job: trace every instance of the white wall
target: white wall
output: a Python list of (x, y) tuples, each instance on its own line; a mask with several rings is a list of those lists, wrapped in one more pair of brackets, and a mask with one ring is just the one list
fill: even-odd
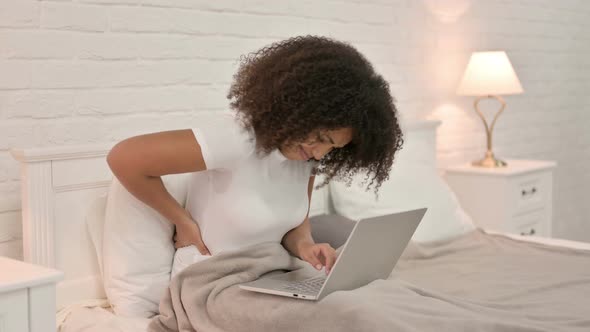
[(439, 131), (439, 166), (480, 158), (483, 152), (485, 138), (479, 120), (473, 113), (470, 98), (456, 97), (453, 92), (470, 53), (475, 50), (506, 49), (525, 90), (525, 95), (507, 97), (508, 107), (497, 123), (494, 146), (499, 157), (553, 159), (559, 163), (555, 179), (555, 235), (590, 241), (590, 210), (585, 194), (590, 185), (590, 131), (584, 127), (590, 125), (589, 98), (584, 92), (589, 88), (588, 50), (590, 3), (585, 1), (521, 0), (366, 0), (279, 1), (275, 0), (238, 1), (156, 0), (97, 0), (57, 1), (1, 0), (0, 10), (0, 255), (22, 258), (20, 222), (19, 167), (7, 152), (9, 148), (116, 141), (141, 133), (189, 127), (198, 112), (213, 112), (227, 109), (226, 93), (240, 56), (277, 40), (303, 34), (325, 35), (350, 42), (366, 55), (389, 81), (403, 117), (430, 117), (445, 120)]

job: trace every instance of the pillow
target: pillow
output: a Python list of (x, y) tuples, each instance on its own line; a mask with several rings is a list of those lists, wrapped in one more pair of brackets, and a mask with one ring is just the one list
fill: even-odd
[(337, 213), (350, 219), (355, 220), (425, 207), (429, 208), (411, 239), (417, 242), (428, 242), (448, 239), (469, 231), (475, 228), (471, 219), (460, 206), (455, 195), (430, 163), (423, 160), (408, 158), (396, 158), (389, 179), (382, 184), (379, 191), (379, 199), (376, 201), (373, 189), (365, 191), (366, 186), (361, 185), (365, 175), (359, 174), (353, 177), (353, 182), (349, 188), (344, 182), (331, 181), (330, 186), (330, 192), (334, 209)]
[(101, 278), (103, 273), (102, 260), (102, 247), (104, 223), (107, 195), (105, 194), (96, 198), (90, 205), (86, 213), (85, 218), (87, 230), (93, 246), (95, 250), (99, 271)]
[(333, 214), (328, 214), (326, 215), (321, 215), (308, 218), (310, 220), (312, 237), (316, 243), (329, 243), (335, 250), (344, 244), (355, 225), (356, 222), (342, 216)]
[(316, 186), (324, 181), (325, 177), (322, 173), (315, 176), (314, 185), (314, 189), (311, 196), (310, 209), (308, 217), (312, 218), (310, 217), (321, 215), (328, 214), (329, 191), (328, 193), (329, 187), (327, 185), (319, 189), (315, 189), (315, 185)]
[[(108, 191), (103, 234), (103, 281), (106, 294), (116, 314), (122, 316), (151, 317), (158, 313), (159, 302), (165, 291), (170, 279), (170, 274), (175, 250), (173, 241), (174, 225), (156, 211), (138, 199), (126, 190), (115, 176)], [(162, 176), (163, 184), (178, 203), (184, 207), (187, 193), (189, 173)]]

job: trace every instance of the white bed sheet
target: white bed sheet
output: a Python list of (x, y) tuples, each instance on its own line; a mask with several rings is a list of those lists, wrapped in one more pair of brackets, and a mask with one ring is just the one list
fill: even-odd
[[(142, 318), (133, 318), (117, 316), (110, 309), (108, 303), (105, 299), (95, 299), (69, 306), (59, 311), (57, 316), (58, 332), (145, 332), (150, 319)], [(533, 236), (523, 236), (488, 230), (483, 230), (487, 233), (492, 234), (500, 234), (515, 239), (532, 242), (543, 243), (549, 245), (573, 248), (575, 249), (590, 250), (590, 243), (559, 239), (548, 238)]]
[(148, 318), (135, 318), (119, 316), (115, 315), (106, 299), (90, 299), (90, 300), (68, 306), (59, 311), (56, 318), (58, 332), (145, 332), (150, 321)]

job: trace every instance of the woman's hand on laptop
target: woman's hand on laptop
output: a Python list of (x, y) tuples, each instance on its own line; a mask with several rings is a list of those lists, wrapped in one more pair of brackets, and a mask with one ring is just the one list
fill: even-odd
[(329, 243), (306, 243), (301, 245), (299, 249), (299, 255), (301, 259), (309, 263), (313, 266), (319, 271), (324, 265), (326, 274), (328, 274), (333, 266), (337, 256), (335, 249), (331, 247)]

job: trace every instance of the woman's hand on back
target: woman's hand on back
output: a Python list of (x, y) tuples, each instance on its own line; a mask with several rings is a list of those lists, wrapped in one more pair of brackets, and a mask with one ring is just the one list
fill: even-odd
[(305, 261), (309, 263), (317, 269), (320, 270), (324, 265), (326, 274), (328, 274), (332, 268), (336, 259), (337, 255), (335, 249), (331, 247), (329, 243), (305, 243), (300, 246), (298, 252), (300, 258)]
[(198, 225), (192, 218), (188, 213), (189, 218), (176, 223), (176, 227), (174, 237), (175, 247), (176, 249), (184, 247), (191, 245), (194, 245), (202, 255), (210, 255), (209, 250), (202, 239), (201, 233), (200, 229)]

